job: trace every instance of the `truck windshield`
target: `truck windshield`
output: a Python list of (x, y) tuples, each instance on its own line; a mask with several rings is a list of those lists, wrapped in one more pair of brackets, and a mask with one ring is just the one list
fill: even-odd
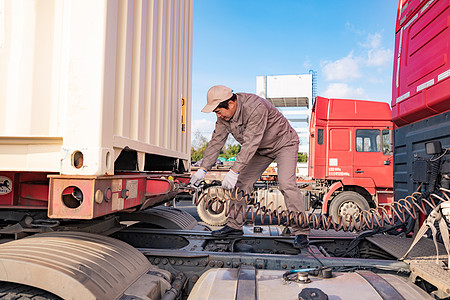
[(356, 151), (359, 152), (380, 152), (381, 150), (381, 145), (380, 130), (376, 129), (359, 129), (357, 130), (356, 131)]

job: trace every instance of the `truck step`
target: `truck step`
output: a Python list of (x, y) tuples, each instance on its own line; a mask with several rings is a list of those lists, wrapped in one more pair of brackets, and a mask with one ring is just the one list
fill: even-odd
[[(432, 239), (422, 237), (414, 247), (404, 262), (410, 265), (411, 274), (410, 277), (414, 283), (419, 278), (431, 282), (437, 287), (436, 295), (442, 298), (450, 297), (450, 271), (444, 266), (443, 261), (447, 261), (445, 246), (438, 242), (439, 257), (440, 265), (436, 264), (436, 249)], [(376, 235), (372, 237), (368, 237), (367, 240), (389, 253), (397, 258), (401, 258), (408, 250), (413, 240), (414, 239), (395, 236)]]

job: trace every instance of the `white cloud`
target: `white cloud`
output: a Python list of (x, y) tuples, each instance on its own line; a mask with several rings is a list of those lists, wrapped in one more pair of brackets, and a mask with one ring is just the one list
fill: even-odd
[(367, 98), (367, 96), (363, 88), (357, 88), (351, 87), (348, 85), (344, 83), (331, 83), (323, 93), (323, 96), (329, 98), (341, 98), (356, 99), (360, 99)]
[(381, 45), (382, 37), (380, 33), (376, 33), (374, 34), (370, 34), (367, 36), (367, 40), (366, 43), (360, 43), (358, 44), (365, 48), (376, 49), (380, 47)]
[(197, 120), (192, 120), (191, 133), (191, 142), (195, 144), (197, 137), (197, 133), (198, 133), (209, 141), (210, 140), (212, 136), (212, 132), (214, 131), (215, 126), (215, 122), (210, 120), (204, 119), (195, 119)]
[(310, 70), (312, 67), (312, 65), (309, 57), (307, 57), (304, 62), (303, 65), (303, 66), (306, 70)]
[(385, 78), (381, 77), (369, 76), (367, 79), (367, 81), (371, 84), (381, 84), (385, 82), (386, 80)]
[(356, 28), (352, 23), (348, 22), (345, 25), (346, 29), (351, 32), (356, 33), (354, 34), (360, 35), (364, 34), (364, 32)]
[(360, 58), (356, 57), (353, 57), (353, 50), (346, 57), (330, 62), (327, 61), (323, 62), (324, 66), (323, 65), (322, 71), (325, 76), (326, 80), (330, 81), (341, 80), (350, 80), (362, 77), (361, 76), (359, 66), (359, 62)]
[(198, 119), (192, 121), (192, 125), (191, 132), (195, 132), (198, 131), (203, 134), (206, 133), (211, 134), (215, 127), (215, 122), (205, 119)]
[[(381, 99), (391, 92), (389, 85), (385, 83), (390, 81), (383, 76), (378, 76), (391, 64), (393, 57), (393, 50), (384, 47), (381, 33), (366, 34), (358, 31), (352, 24), (347, 23), (347, 29), (361, 36), (365, 35), (365, 41), (357, 44), (356, 47), (351, 50), (347, 56), (331, 61), (325, 61), (321, 62), (323, 79), (329, 82), (324, 85), (324, 90), (320, 91), (320, 95), (330, 98), (369, 99)], [(384, 91), (380, 94), (380, 88)]]
[(393, 54), (391, 49), (388, 49), (382, 48), (380, 49), (375, 49), (369, 50), (368, 55), (367, 65), (370, 66), (377, 66), (377, 67), (389, 65), (393, 58)]
[(384, 47), (382, 47), (382, 36), (379, 32), (374, 34), (369, 34), (365, 43), (359, 43), (359, 45), (365, 48), (369, 49), (367, 53), (367, 60), (365, 60), (366, 66), (371, 67), (378, 67), (387, 66), (393, 58), (392, 55), (393, 53), (391, 49), (387, 49)]

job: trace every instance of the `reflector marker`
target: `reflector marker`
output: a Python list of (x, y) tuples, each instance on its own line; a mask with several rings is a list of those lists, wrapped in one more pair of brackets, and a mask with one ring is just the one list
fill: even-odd
[(438, 75), (438, 81), (440, 81), (450, 76), (450, 70), (448, 70)]
[(404, 4), (401, 10), (401, 13), (404, 13), (405, 9), (409, 6), (409, 2), (408, 2)]
[(404, 27), (405, 29), (418, 18), (418, 13), (407, 23), (406, 23)]
[(400, 35), (398, 51), (397, 62), (396, 79), (396, 86), (398, 89), (399, 85), (399, 73), (400, 65), (401, 55), (402, 45), (403, 29), (404, 31), (403, 26), (400, 32)]
[(410, 97), (410, 92), (408, 92), (404, 94), (396, 99), (396, 103), (398, 103), (404, 100), (405, 99)]
[(434, 78), (418, 86), (417, 87), (417, 92), (418, 92), (434, 84), (435, 80), (434, 82)]
[(406, 15), (401, 19), (400, 24), (401, 26), (406, 19)]
[(421, 13), (422, 13), (430, 6), (433, 1), (434, 3), (434, 0), (429, 0), (422, 8), (420, 12)]

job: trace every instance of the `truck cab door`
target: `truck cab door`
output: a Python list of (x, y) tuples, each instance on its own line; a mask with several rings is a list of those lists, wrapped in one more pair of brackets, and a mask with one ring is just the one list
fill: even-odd
[(381, 187), (392, 188), (393, 184), (392, 142), (392, 128), (384, 128), (356, 129), (355, 136), (353, 172), (353, 176), (357, 178), (371, 178), (377, 187)]

